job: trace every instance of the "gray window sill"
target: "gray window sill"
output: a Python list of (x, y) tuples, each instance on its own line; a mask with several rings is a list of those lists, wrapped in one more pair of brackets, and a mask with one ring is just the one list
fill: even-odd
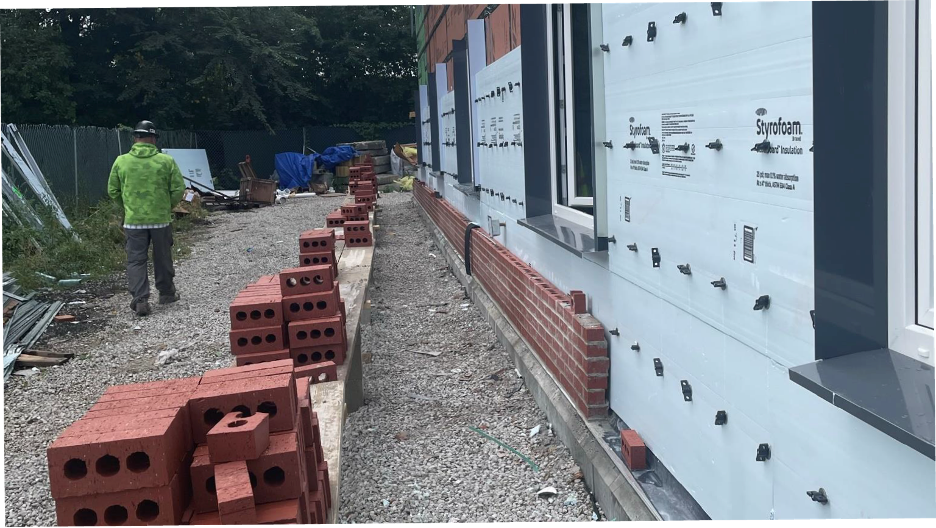
[(458, 184), (453, 186), (455, 189), (464, 194), (471, 197), (480, 197), (480, 191), (476, 189), (473, 184)]
[(936, 448), (934, 444), (934, 417), (936, 410), (934, 403), (934, 368), (911, 358), (887, 349), (879, 349), (822, 360), (789, 369), (790, 379), (832, 404), (932, 459), (936, 460)]
[(535, 217), (521, 219), (517, 220), (518, 224), (535, 232), (580, 257), (586, 254), (596, 252), (595, 240), (593, 230), (575, 223), (553, 215), (544, 215)]

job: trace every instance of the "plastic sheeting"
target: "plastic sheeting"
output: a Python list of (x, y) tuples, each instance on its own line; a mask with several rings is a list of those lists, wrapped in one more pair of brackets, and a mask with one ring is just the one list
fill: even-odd
[(358, 152), (352, 146), (347, 145), (343, 146), (336, 146), (328, 148), (320, 154), (314, 153), (311, 155), (315, 157), (315, 162), (320, 165), (331, 171), (334, 167), (343, 162), (351, 159), (357, 156)]
[(280, 180), (278, 184), (279, 189), (291, 189), (309, 186), (317, 154), (314, 153), (307, 156), (294, 152), (283, 152), (275, 155), (275, 168)]

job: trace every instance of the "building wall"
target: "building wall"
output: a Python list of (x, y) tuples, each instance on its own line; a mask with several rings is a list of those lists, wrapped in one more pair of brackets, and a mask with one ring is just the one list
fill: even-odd
[[(882, 518), (936, 517), (936, 477), (932, 460), (791, 382), (788, 369), (813, 358), (811, 335), (777, 325), (765, 329), (776, 344), (772, 346), (732, 334), (659, 289), (647, 286), (624, 268), (611, 265), (607, 256), (579, 256), (517, 223), (526, 216), (524, 206), (485, 192), (489, 187), (516, 196), (524, 196), (522, 149), (488, 153), (481, 149), (481, 195), (466, 194), (453, 180), (422, 168), (420, 178), (427, 187), (416, 190), (417, 198), (456, 249), (464, 247), (464, 226), (471, 220), (482, 227), (471, 235), (495, 242), (561, 292), (585, 292), (587, 310), (604, 328), (610, 363), (608, 393), (611, 409), (641, 435), (654, 454), (714, 519)], [(514, 43), (512, 7), (503, 4), (485, 20), (485, 40), (489, 68), (478, 74), (479, 94), (489, 86), (516, 80), (510, 51), (519, 46), (519, 31)], [(493, 280), (484, 260), (491, 256), (473, 254), (471, 264), (482, 269), (480, 281)], [(830, 495), (825, 506), (810, 500), (805, 492), (822, 487)], [(771, 445), (771, 460), (755, 462), (757, 446), (764, 443)], [(526, 336), (527, 342), (543, 359), (551, 347)], [(510, 115), (514, 110), (496, 107), (492, 114), (479, 105), (478, 115)], [(680, 384), (685, 379), (693, 388), (692, 402), (684, 401)], [(716, 411), (726, 410), (729, 422), (724, 426), (713, 426)], [(666, 374), (656, 376), (653, 358), (661, 358)], [(490, 236), (492, 222), (503, 223), (500, 235)], [(559, 378), (564, 366), (543, 362)], [(510, 302), (491, 295), (506, 313)], [(632, 13), (609, 11), (618, 21)], [(618, 83), (605, 86), (608, 94), (620, 88)], [(617, 212), (619, 203), (608, 203), (608, 209)], [(811, 221), (794, 229), (812, 229)], [(790, 220), (785, 217), (772, 220), (781, 225)], [(677, 229), (670, 236), (687, 237)], [(812, 294), (812, 284), (801, 285)], [(693, 208), (691, 199), (682, 207)], [(639, 342), (639, 352), (630, 348)]]

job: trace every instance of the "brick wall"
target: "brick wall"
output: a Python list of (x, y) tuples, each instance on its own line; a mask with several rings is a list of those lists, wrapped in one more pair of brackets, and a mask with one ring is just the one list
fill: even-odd
[[(471, 266), (472, 274), (524, 339), (534, 350), (543, 365), (562, 386), (572, 401), (587, 418), (596, 418), (606, 415), (608, 407), (606, 396), (608, 384), (609, 356), (603, 329), (600, 323), (585, 311), (585, 294), (576, 290), (565, 295), (531, 267), (517, 258), (505, 247), (495, 241), (481, 229), (473, 229), (471, 236)], [(464, 258), (464, 234), (469, 220), (444, 200), (435, 197), (433, 192), (421, 182), (415, 181), (413, 191), (416, 199), (460, 255)]]

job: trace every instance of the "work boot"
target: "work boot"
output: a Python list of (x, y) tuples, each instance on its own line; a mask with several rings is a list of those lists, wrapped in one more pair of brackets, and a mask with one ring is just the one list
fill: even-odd
[(158, 302), (161, 305), (174, 303), (180, 299), (180, 295), (177, 291), (173, 290), (170, 294), (160, 294)]
[(145, 316), (151, 314), (151, 308), (148, 302), (148, 297), (144, 297), (138, 301), (131, 301), (131, 308), (137, 316)]

